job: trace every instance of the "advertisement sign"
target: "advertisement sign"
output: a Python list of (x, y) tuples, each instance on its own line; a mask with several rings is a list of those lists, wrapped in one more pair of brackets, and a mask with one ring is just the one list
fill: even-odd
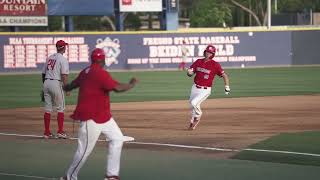
[(167, 0), (167, 11), (170, 12), (177, 12), (178, 10), (178, 2), (179, 4), (178, 0)]
[[(64, 55), (69, 61), (71, 70), (79, 70), (90, 64), (90, 52), (95, 48), (102, 48), (106, 54), (106, 65), (108, 69), (116, 70), (145, 69), (161, 69), (165, 68), (172, 69), (176, 69), (183, 60), (189, 65), (198, 59), (203, 57), (204, 50), (208, 44), (214, 45), (217, 50), (214, 60), (221, 63), (222, 67), (229, 67), (283, 65), (291, 65), (291, 32), (231, 32), (229, 33), (217, 32), (215, 33), (177, 33), (117, 34), (96, 34), (78, 35), (74, 34), (58, 35), (0, 35), (0, 71), (5, 72), (41, 70), (43, 64), (48, 56), (56, 52), (55, 43), (61, 39), (69, 44)], [(187, 49), (187, 57), (183, 59), (182, 56), (183, 46)]]
[(47, 26), (48, 22), (47, 21), (47, 10), (46, 1), (44, 0), (35, 0), (29, 1), (21, 0), (17, 1), (13, 0), (0, 0), (0, 26)]
[(120, 1), (119, 6), (120, 4), (120, 12), (161, 12), (162, 10), (162, 0), (118, 0)]

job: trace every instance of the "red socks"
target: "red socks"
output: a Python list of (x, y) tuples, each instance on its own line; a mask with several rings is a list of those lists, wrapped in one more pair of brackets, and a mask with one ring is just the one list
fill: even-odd
[[(45, 112), (44, 115), (44, 122), (45, 130), (44, 134), (47, 135), (49, 135), (51, 133), (50, 128), (50, 122), (51, 114), (49, 112)], [(64, 122), (64, 113), (62, 112), (58, 112), (57, 118), (58, 124), (58, 133), (62, 133), (63, 132)]]
[(47, 112), (45, 112), (44, 115), (44, 122), (45, 130), (44, 134), (49, 135), (51, 133), (50, 130), (50, 118), (51, 114)]
[(62, 133), (63, 132), (64, 120), (64, 113), (62, 112), (58, 112), (57, 118), (58, 124), (58, 133)]

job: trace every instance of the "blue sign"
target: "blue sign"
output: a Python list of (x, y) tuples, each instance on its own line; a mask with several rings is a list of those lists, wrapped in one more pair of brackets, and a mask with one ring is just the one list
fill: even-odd
[(46, 34), (37, 35), (33, 34), (5, 35), (0, 35), (0, 72), (39, 71), (49, 55), (56, 52), (55, 46), (55, 42), (61, 39), (69, 43), (65, 54), (64, 55), (69, 61), (71, 70), (79, 70), (90, 64), (90, 52), (95, 48), (101, 48), (105, 50), (106, 54), (106, 63), (109, 69), (137, 69), (160, 68), (177, 68), (182, 61), (182, 46), (185, 46), (187, 50), (187, 58), (183, 60), (189, 64), (202, 57), (204, 50), (208, 44), (212, 44), (218, 49), (214, 59), (219, 62), (225, 67), (256, 66), (277, 65), (291, 65), (291, 32), (207, 32), (205, 33), (175, 33), (119, 34), (72, 34), (56, 35)]

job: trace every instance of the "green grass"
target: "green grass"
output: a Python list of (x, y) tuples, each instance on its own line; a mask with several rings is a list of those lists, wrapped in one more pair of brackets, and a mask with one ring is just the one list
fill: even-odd
[(232, 158), (236, 159), (249, 160), (271, 162), (277, 162), (294, 164), (307, 165), (311, 165), (320, 166), (320, 144), (319, 138), (320, 136), (320, 132), (301, 132), (299, 133), (284, 133), (268, 139), (253, 145), (249, 147), (255, 149), (260, 149), (282, 151), (286, 151), (304, 153), (318, 154), (319, 156), (312, 156), (293, 154), (285, 154), (273, 152), (263, 152), (243, 151)]
[[(156, 180), (165, 179), (169, 180), (180, 179), (188, 180), (195, 179), (211, 179), (238, 180), (257, 179), (261, 180), (278, 179), (289, 179), (293, 180), (304, 179), (318, 179), (320, 170), (320, 157), (261, 152), (243, 151), (238, 154), (231, 160), (217, 160), (198, 153), (187, 153), (164, 151), (153, 151), (134, 149), (125, 149), (123, 153), (121, 175), (123, 179), (137, 179), (142, 180), (151, 179)], [(215, 87), (210, 98), (248, 97), (253, 96), (275, 96), (320, 94), (320, 67), (293, 67), (289, 68), (234, 69), (227, 70), (230, 77), (232, 94), (225, 97), (223, 90), (223, 80), (217, 77)], [(1, 144), (5, 144), (0, 150), (1, 157), (0, 166), (0, 172), (50, 177), (56, 177), (63, 175), (71, 160), (76, 147), (75, 142), (69, 144), (40, 140), (21, 140), (15, 139), (14, 141), (8, 140), (0, 140)], [(122, 82), (126, 82), (133, 76), (137, 77), (140, 81), (136, 88), (129, 92), (120, 94), (112, 93), (112, 102), (148, 101), (188, 99), (192, 82), (192, 79), (187, 77), (184, 72), (174, 71), (166, 72), (118, 72), (112, 73), (113, 77)], [(41, 106), (39, 94), (42, 86), (40, 73), (39, 75), (0, 75), (0, 108), (32, 107)], [(276, 150), (320, 154), (320, 132), (305, 132), (303, 133), (282, 134), (250, 146), (250, 148)], [(88, 161), (80, 173), (80, 179), (102, 179), (105, 163), (105, 147), (98, 146), (91, 155)], [(67, 99), (67, 104), (76, 104), (77, 90)], [(26, 179), (15, 177), (0, 175), (0, 179), (12, 180)], [(73, 74), (70, 79), (72, 79), (77, 75)]]
[[(256, 179), (263, 180), (281, 180), (288, 179), (292, 180), (309, 179), (316, 179), (319, 177), (320, 167), (314, 166), (306, 166), (286, 164), (271, 163), (241, 160), (230, 160), (216, 159), (211, 155), (200, 154), (193, 152), (155, 151), (136, 149), (127, 149), (125, 144), (122, 155), (121, 168), (121, 179), (129, 180), (177, 180), (181, 179), (186, 180), (192, 180), (196, 179), (209, 180), (215, 179), (224, 180), (252, 180)], [(6, 173), (47, 177), (58, 177), (64, 175), (73, 157), (76, 147), (76, 141), (65, 143), (64, 142), (58, 143), (54, 140), (46, 141), (41, 139), (35, 140), (29, 140), (15, 139), (14, 141), (10, 140), (0, 140), (0, 144), (6, 144), (0, 150), (0, 154), (5, 155), (1, 157), (0, 166), (0, 173)], [(79, 179), (95, 180), (99, 180), (103, 179), (106, 156), (106, 150), (105, 145), (100, 143), (89, 156), (88, 160), (80, 172)], [(0, 175), (0, 179), (11, 180), (27, 180), (31, 178), (28, 178)]]
[[(228, 69), (227, 72), (230, 76), (232, 92), (230, 96), (224, 96), (223, 79), (216, 78), (213, 92), (210, 98), (248, 97), (253, 96), (275, 96), (298, 95), (316, 94), (320, 93), (320, 67), (293, 67), (287, 68), (268, 68), (246, 69)], [(113, 77), (122, 82), (127, 82), (133, 76), (137, 77), (140, 81), (136, 88), (129, 92), (120, 94), (112, 93), (112, 102), (148, 101), (171, 100), (175, 100), (188, 99), (192, 82), (192, 78), (188, 78), (184, 72), (178, 71), (164, 71), (162, 72), (116, 72), (112, 73)], [(1, 86), (0, 91), (0, 108), (33, 107), (37, 107), (42, 106), (39, 96), (42, 84), (40, 75), (0, 75), (0, 82)], [(77, 90), (71, 96), (66, 98), (66, 104), (75, 104), (77, 97)], [(72, 74), (70, 79), (73, 79), (76, 74)]]

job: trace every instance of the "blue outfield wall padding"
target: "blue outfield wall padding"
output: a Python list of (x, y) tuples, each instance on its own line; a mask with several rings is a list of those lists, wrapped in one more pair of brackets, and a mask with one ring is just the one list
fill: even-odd
[[(287, 66), (292, 65), (293, 54), (292, 35), (292, 31), (274, 31), (270, 32), (210, 32), (188, 33), (165, 33), (161, 32), (145, 33), (141, 32), (137, 33), (90, 33), (43, 34), (39, 34), (33, 33), (27, 34), (0, 34), (0, 72), (16, 72), (39, 71), (43, 65), (47, 56), (55, 52), (55, 41), (62, 39), (69, 43), (65, 56), (68, 58), (71, 70), (79, 70), (89, 65), (89, 55), (92, 50), (97, 47), (104, 49), (107, 55), (106, 62), (108, 69), (120, 70), (143, 69), (177, 69), (179, 64), (182, 60), (181, 49), (184, 40), (189, 53), (186, 62), (188, 66), (197, 59), (202, 57), (203, 51), (208, 44), (216, 45), (217, 51), (215, 59), (224, 67), (277, 66)], [(314, 49), (318, 46), (314, 43), (310, 44), (312, 48), (306, 44), (305, 48)], [(317, 35), (320, 31), (314, 31)]]
[(48, 15), (55, 16), (68, 16), (87, 15), (99, 15), (103, 16), (104, 15), (113, 15), (114, 13), (114, 0), (49, 0), (47, 1), (48, 7)]
[(292, 32), (293, 55), (292, 64), (297, 65), (316, 64), (320, 64), (319, 41), (320, 43), (320, 31), (299, 31), (295, 32)]

